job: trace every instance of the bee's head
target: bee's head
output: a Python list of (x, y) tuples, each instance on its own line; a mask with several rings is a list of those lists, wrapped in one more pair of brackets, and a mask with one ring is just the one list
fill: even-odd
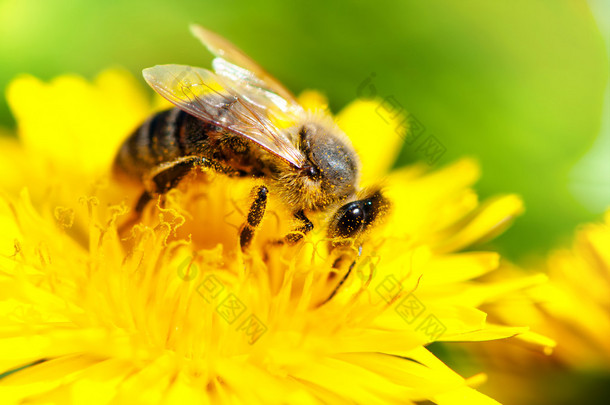
[(355, 193), (359, 175), (359, 159), (348, 138), (334, 125), (322, 125), (310, 123), (302, 126), (299, 131), (299, 143), (300, 149), (307, 159), (306, 163), (301, 169), (301, 174), (307, 184), (317, 187), (320, 200), (319, 206), (324, 206), (344, 200)]
[(358, 200), (350, 202), (340, 207), (333, 216), (328, 227), (328, 236), (333, 239), (356, 239), (373, 225), (389, 208), (389, 202), (382, 194), (380, 190), (376, 190), (370, 193), (368, 197)]

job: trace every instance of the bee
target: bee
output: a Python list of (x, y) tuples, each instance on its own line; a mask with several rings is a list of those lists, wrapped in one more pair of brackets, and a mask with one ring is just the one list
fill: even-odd
[(176, 106), (172, 109), (155, 114), (140, 126), (120, 147), (114, 163), (114, 174), (137, 181), (145, 190), (135, 206), (135, 212), (140, 214), (149, 201), (175, 187), (188, 173), (197, 168), (239, 178), (249, 177), (261, 179), (261, 184), (253, 190), (254, 199), (239, 233), (241, 250), (248, 248), (264, 215), (269, 193), (276, 195), (292, 213), (298, 224), (281, 240), (289, 245), (300, 241), (314, 226), (307, 216), (311, 213), (322, 212), (329, 213), (327, 236), (334, 240), (345, 241), (360, 238), (390, 206), (379, 189), (360, 190), (358, 186), (360, 167), (359, 158), (350, 141), (329, 116), (322, 112), (308, 113), (287, 89), (232, 43), (207, 29), (194, 25), (190, 30), (215, 56), (212, 62), (213, 70), (181, 65), (160, 65), (142, 70), (144, 79), (156, 92)]

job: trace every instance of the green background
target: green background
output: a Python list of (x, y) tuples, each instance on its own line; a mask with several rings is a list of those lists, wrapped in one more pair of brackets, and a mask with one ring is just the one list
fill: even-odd
[[(124, 66), (138, 76), (142, 68), (165, 63), (206, 65), (211, 59), (187, 30), (188, 23), (197, 22), (231, 39), (296, 92), (306, 88), (318, 88), (327, 94), (335, 111), (357, 97), (358, 86), (374, 72), (374, 90), (379, 97), (392, 97), (424, 126), (426, 136), (434, 135), (447, 150), (435, 167), (465, 155), (476, 157), (482, 164), (483, 177), (477, 187), (483, 197), (511, 191), (523, 196), (528, 211), (492, 246), (513, 259), (524, 259), (567, 241), (577, 224), (597, 219), (610, 202), (610, 163), (606, 163), (610, 142), (600, 142), (591, 150), (600, 131), (603, 101), (608, 77), (608, 49), (587, 2), (574, 0), (452, 1), (359, 1), (345, 2), (268, 0), (264, 2), (234, 1), (0, 0), (0, 88), (4, 89), (9, 80), (22, 71), (47, 79), (62, 73), (75, 72), (90, 78), (108, 66)], [(414, 146), (404, 146), (399, 165), (422, 158)], [(4, 100), (0, 102), (0, 126), (15, 126)], [(588, 151), (594, 157), (579, 163)]]

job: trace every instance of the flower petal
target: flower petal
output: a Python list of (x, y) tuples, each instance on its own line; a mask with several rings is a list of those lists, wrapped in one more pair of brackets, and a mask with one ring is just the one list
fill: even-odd
[(120, 143), (137, 124), (144, 119), (150, 108), (142, 92), (131, 75), (121, 70), (110, 70), (100, 74), (92, 85), (80, 77), (71, 75), (58, 77), (48, 84), (28, 75), (20, 76), (11, 82), (7, 91), (9, 105), (18, 122), (19, 135), (27, 149), (56, 166), (59, 162), (72, 168), (91, 173), (107, 170)]

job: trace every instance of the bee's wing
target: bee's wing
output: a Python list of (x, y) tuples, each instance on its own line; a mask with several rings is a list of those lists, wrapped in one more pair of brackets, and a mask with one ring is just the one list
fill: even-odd
[(291, 122), (293, 119), (274, 108), (275, 102), (269, 98), (267, 92), (246, 87), (228, 78), (217, 75), (205, 69), (179, 65), (160, 65), (143, 70), (143, 75), (148, 84), (159, 94), (184, 111), (203, 120), (250, 139), (274, 154), (296, 167), (302, 167), (305, 158), (294, 145), (294, 141), (288, 137), (287, 132), (278, 128), (278, 121)]
[(283, 102), (278, 107), (286, 112), (293, 112), (302, 109), (291, 92), (284, 87), (280, 82), (268, 73), (259, 65), (231, 42), (217, 34), (198, 25), (191, 25), (191, 31), (195, 37), (199, 39), (208, 49), (212, 53), (216, 56), (212, 63), (216, 73), (233, 80), (245, 83), (249, 86), (273, 93), (281, 98)]

